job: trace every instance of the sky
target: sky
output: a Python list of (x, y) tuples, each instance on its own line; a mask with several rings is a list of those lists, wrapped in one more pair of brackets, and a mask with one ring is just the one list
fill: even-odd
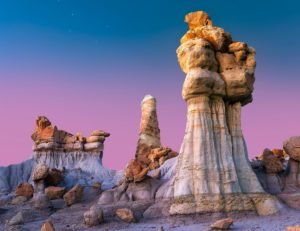
[(184, 22), (184, 16), (189, 12), (200, 10), (208, 12), (215, 25), (223, 28), (231, 34), (234, 40), (243, 41), (256, 48), (257, 54), (257, 68), (253, 103), (244, 107), (242, 117), (244, 135), (247, 142), (250, 158), (262, 152), (264, 148), (281, 148), (284, 140), (293, 135), (300, 135), (300, 77), (299, 64), (300, 44), (300, 18), (298, 1), (269, 1), (253, 0), (249, 2), (230, 0), (223, 1), (219, 0), (155, 0), (147, 1), (135, 0), (129, 1), (117, 0), (111, 1), (97, 0), (12, 0), (8, 1), (0, 0), (0, 147), (0, 166), (18, 163), (31, 157), (32, 153), (32, 141), (30, 136), (34, 129), (36, 116), (45, 115), (60, 129), (75, 133), (80, 132), (87, 137), (95, 129), (102, 129), (112, 134), (105, 142), (104, 165), (114, 169), (122, 169), (134, 155), (139, 132), (140, 114), (140, 103), (145, 94), (151, 94), (157, 98), (158, 116), (161, 131), (162, 143), (178, 151), (183, 138), (186, 120), (186, 106), (181, 97), (181, 90), (185, 75), (180, 69), (177, 62), (176, 51), (181, 37), (187, 30), (187, 26)]

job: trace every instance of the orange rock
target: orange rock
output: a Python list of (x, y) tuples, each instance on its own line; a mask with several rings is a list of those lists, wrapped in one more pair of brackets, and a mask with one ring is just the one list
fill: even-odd
[(300, 231), (300, 226), (289, 226), (287, 227), (286, 227), (284, 231)]
[(285, 159), (285, 155), (283, 150), (281, 149), (272, 149), (272, 153), (278, 158), (281, 160)]
[(206, 12), (200, 11), (195, 11), (197, 12), (192, 12), (186, 15), (185, 17), (185, 21), (188, 25), (190, 29), (193, 29), (197, 27), (203, 27), (201, 26), (211, 25), (212, 27), (212, 22), (209, 16)]
[(265, 149), (262, 156), (262, 163), (265, 168), (266, 172), (268, 173), (275, 174), (281, 172), (283, 169), (283, 165), (281, 161), (275, 156), (271, 150), (267, 149)]
[(55, 229), (51, 221), (46, 221), (42, 226), (40, 231), (55, 231)]
[(132, 210), (131, 210), (127, 208), (120, 208), (116, 210), (116, 215), (122, 220), (128, 223), (130, 223), (135, 222), (135, 218), (133, 213)]
[(23, 196), (27, 198), (29, 198), (33, 196), (34, 189), (32, 185), (26, 182), (22, 182), (24, 183), (19, 184), (16, 189), (16, 196)]
[(103, 136), (89, 136), (91, 137), (87, 137), (86, 140), (87, 143), (99, 142), (103, 142), (105, 139), (105, 137)]
[(47, 117), (43, 116), (39, 116), (36, 120), (36, 125), (35, 130), (31, 137), (35, 142), (37, 142), (41, 140), (45, 140), (54, 139), (55, 134), (57, 130), (57, 128), (52, 126), (51, 122), (50, 121)]
[(92, 132), (91, 135), (92, 136), (100, 136), (109, 137), (110, 135), (110, 133), (108, 133), (102, 130), (96, 130)]
[(71, 205), (80, 201), (81, 201), (83, 194), (83, 187), (78, 184), (76, 184), (73, 188), (66, 193), (63, 198), (64, 198), (64, 200), (67, 206), (71, 206)]
[(207, 25), (209, 26), (198, 27), (194, 29), (194, 33), (195, 33), (197, 38), (202, 38), (206, 40), (211, 44), (212, 44), (216, 51), (225, 51), (228, 47), (229, 45), (232, 41), (230, 34), (226, 33), (223, 29), (219, 27), (215, 27), (211, 26)]
[(212, 230), (213, 229), (224, 230), (228, 230), (233, 223), (234, 222), (232, 218), (224, 218), (226, 219), (222, 219), (217, 221), (211, 225)]
[(244, 50), (246, 51), (248, 48), (247, 44), (243, 42), (232, 42), (229, 46), (229, 51), (232, 53), (239, 51)]
[[(135, 181), (133, 180), (138, 179), (143, 180), (141, 179), (148, 173), (146, 172), (145, 174), (145, 171), (143, 167), (140, 163), (139, 161), (135, 160), (131, 160), (128, 164), (125, 170), (125, 176), (128, 182), (129, 181)], [(138, 178), (135, 176), (139, 175), (139, 177)], [(144, 174), (140, 174), (141, 173), (142, 173)], [(143, 176), (141, 175), (145, 175)]]
[(195, 32), (192, 30), (190, 30), (186, 32), (180, 40), (180, 42), (181, 44), (186, 42), (192, 39), (195, 39), (197, 36)]
[(62, 198), (64, 193), (65, 193), (65, 187), (61, 187), (52, 186), (45, 188), (45, 193), (50, 200)]

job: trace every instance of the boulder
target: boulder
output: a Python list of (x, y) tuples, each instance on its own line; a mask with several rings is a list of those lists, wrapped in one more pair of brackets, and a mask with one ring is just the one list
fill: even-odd
[(247, 98), (250, 97), (253, 91), (253, 85), (255, 81), (255, 80), (254, 76), (250, 74), (246, 71), (244, 69), (236, 68), (234, 69), (228, 70), (221, 73), (222, 79), (225, 81), (226, 85), (226, 96), (228, 100), (233, 102), (238, 101), (242, 101)]
[(282, 171), (283, 171), (283, 165), (280, 159), (275, 156), (273, 152), (269, 149), (265, 149), (263, 152), (262, 159), (262, 163), (267, 173), (274, 174), (276, 174)]
[(189, 40), (184, 43), (180, 45), (176, 52), (177, 52), (178, 61), (182, 69), (185, 73), (188, 73), (191, 69), (195, 68), (199, 68), (206, 69), (213, 71), (217, 71), (219, 66), (217, 61), (215, 57), (215, 53), (213, 48), (211, 44), (207, 41), (204, 39), (200, 38), (196, 38), (196, 39)]
[(55, 231), (55, 229), (53, 223), (51, 221), (48, 221), (44, 222), (40, 230), (41, 231)]
[(105, 137), (103, 136), (89, 136), (91, 137), (87, 137), (86, 140), (87, 143), (99, 142), (103, 142), (105, 139)]
[(65, 187), (58, 187), (54, 186), (50, 186), (45, 189), (45, 193), (50, 200), (62, 198), (65, 192)]
[(98, 136), (109, 137), (110, 135), (110, 133), (108, 133), (102, 130), (96, 130), (92, 132), (91, 135), (92, 136)]
[(291, 158), (297, 161), (300, 161), (300, 136), (294, 136), (292, 137), (291, 137), (285, 141), (284, 140), (283, 148), (285, 151), (289, 156)]
[(225, 51), (228, 49), (228, 45), (232, 42), (232, 39), (229, 33), (226, 33), (222, 28), (210, 26), (211, 25), (206, 25), (208, 26), (198, 27), (194, 29), (194, 33), (196, 34), (197, 38), (201, 38), (206, 40), (211, 44), (212, 44), (215, 50), (218, 51)]
[(283, 160), (284, 160), (286, 156), (283, 150), (284, 149), (278, 149), (274, 148), (273, 150), (272, 148), (272, 152), (278, 159)]
[(215, 222), (211, 225), (212, 230), (213, 229), (224, 230), (228, 230), (233, 223), (234, 222), (232, 218), (226, 218), (224, 219), (219, 220)]
[(135, 218), (133, 213), (132, 210), (131, 210), (127, 208), (120, 208), (116, 210), (116, 214), (118, 218), (119, 217), (122, 220), (128, 223), (130, 223), (135, 222)]
[(83, 187), (78, 184), (76, 184), (73, 188), (66, 193), (63, 198), (64, 198), (64, 200), (67, 206), (70, 206), (74, 204), (75, 203), (80, 202), (83, 196), (83, 189), (84, 191)]
[(31, 198), (33, 195), (34, 189), (32, 185), (26, 182), (22, 182), (24, 183), (19, 184), (16, 189), (16, 193), (15, 191), (16, 196), (23, 196), (27, 198)]
[(31, 178), (35, 181), (37, 181), (45, 179), (48, 175), (48, 173), (49, 169), (47, 165), (43, 164), (40, 164), (36, 166), (33, 173), (33, 178)]
[(234, 69), (239, 68), (239, 65), (235, 58), (236, 57), (232, 54), (227, 53), (217, 52), (216, 55), (216, 57), (220, 66), (218, 67), (221, 69), (219, 69), (221, 73), (225, 71)]
[(103, 218), (103, 212), (101, 208), (94, 206), (88, 210), (88, 211), (84, 213), (84, 221), (85, 225), (90, 226), (88, 227), (95, 226), (102, 223), (104, 219)]
[(233, 53), (239, 51), (243, 50), (247, 50), (248, 48), (247, 44), (243, 42), (232, 42), (229, 46), (229, 52)]
[(197, 12), (192, 12), (186, 15), (185, 17), (185, 21), (188, 25), (191, 30), (195, 29), (195, 28), (203, 26), (210, 25), (212, 26), (212, 22), (209, 16), (206, 12), (200, 11), (195, 11)]
[(36, 120), (36, 125), (35, 130), (31, 137), (35, 142), (38, 142), (42, 140), (53, 140), (57, 129), (55, 126), (53, 127), (50, 121), (47, 117), (43, 116), (39, 116)]
[(24, 224), (23, 212), (22, 214), (22, 212), (18, 212), (16, 215), (9, 220), (8, 225), (11, 226)]

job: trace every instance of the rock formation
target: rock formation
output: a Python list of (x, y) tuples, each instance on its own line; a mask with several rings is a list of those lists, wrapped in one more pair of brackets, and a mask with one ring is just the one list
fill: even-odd
[(32, 168), (34, 164), (33, 160), (29, 159), (19, 164), (16, 164), (10, 165), (6, 167), (0, 167), (0, 193), (8, 193), (14, 190), (20, 183), (27, 182), (29, 181), (32, 173)]
[[(186, 214), (200, 212), (209, 212), (247, 210), (256, 210), (260, 214), (277, 212), (277, 200), (265, 193), (249, 163), (247, 151), (241, 128), (241, 110), (243, 106), (252, 101), (253, 84), (255, 79), (254, 75), (255, 65), (255, 50), (245, 43), (232, 41), (231, 36), (221, 28), (212, 26), (212, 22), (206, 12), (194, 12), (187, 15), (185, 19), (190, 29), (181, 40), (181, 44), (177, 51), (178, 61), (183, 71), (187, 74), (183, 85), (182, 94), (183, 98), (187, 103), (187, 121), (186, 130), (177, 163), (174, 185), (174, 195), (175, 201), (169, 210), (173, 214)], [(270, 210), (263, 209), (266, 205)]]
[(288, 205), (296, 209), (300, 210), (300, 136), (293, 136), (295, 137), (291, 137), (285, 141), (284, 140), (283, 148), (289, 157), (288, 164), (288, 166), (285, 172), (283, 182), (284, 180), (284, 186), (282, 192), (277, 196), (280, 198)]
[(300, 137), (294, 136), (296, 137), (291, 137), (285, 141), (283, 145), (283, 149), (272, 149), (274, 150), (265, 149), (263, 153), (252, 160), (251, 164), (261, 183), (264, 189), (268, 192), (275, 195), (279, 198), (289, 206), (296, 209), (300, 209), (300, 186), (299, 182), (300, 168), (299, 154), (298, 145), (300, 148)]
[(166, 160), (177, 156), (178, 154), (171, 149), (167, 147), (162, 147), (160, 139), (160, 131), (158, 123), (156, 108), (156, 99), (150, 95), (146, 95), (142, 101), (141, 106), (141, 113), (140, 132), (136, 150), (135, 159), (130, 161), (126, 168), (125, 173), (125, 177), (127, 181), (132, 182), (130, 181), (138, 182), (142, 181), (146, 176), (149, 171), (157, 168), (161, 166)]

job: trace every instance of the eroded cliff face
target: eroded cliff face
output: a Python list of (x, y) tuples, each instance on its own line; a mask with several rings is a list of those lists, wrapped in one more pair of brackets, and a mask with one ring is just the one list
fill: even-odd
[(232, 41), (231, 35), (221, 28), (213, 26), (210, 17), (204, 12), (199, 11), (188, 14), (185, 19), (189, 26), (189, 30), (181, 40), (181, 44), (177, 50), (178, 61), (186, 76), (182, 90), (182, 95), (187, 104), (187, 122), (185, 134), (177, 163), (174, 184), (174, 195), (175, 201), (169, 210), (173, 214), (185, 214), (199, 212), (233, 211), (240, 210), (256, 210), (262, 214), (266, 213), (265, 206), (269, 208), (267, 213), (273, 213), (277, 211), (277, 200), (265, 193), (250, 165), (245, 141), (243, 137), (241, 126), (241, 108), (252, 101), (253, 84), (255, 80), (254, 73), (256, 64), (255, 59), (255, 50), (245, 43)]

